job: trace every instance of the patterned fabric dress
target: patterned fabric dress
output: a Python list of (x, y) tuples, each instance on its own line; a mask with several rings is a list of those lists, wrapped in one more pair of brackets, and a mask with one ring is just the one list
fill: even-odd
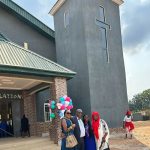
[(107, 123), (102, 119), (100, 119), (100, 121), (99, 132), (98, 130), (100, 138), (97, 140), (95, 137), (97, 148), (97, 150), (99, 150), (99, 146), (100, 147), (102, 142), (102, 138), (107, 131), (108, 134), (105, 140), (107, 141), (103, 144), (103, 145), (101, 149), (102, 150), (108, 148), (109, 133), (109, 129)]
[[(72, 148), (66, 148), (66, 138), (68, 134), (68, 132), (65, 132), (62, 126), (62, 132), (65, 136), (62, 140), (61, 146), (61, 150), (76, 150), (76, 147)], [(66, 120), (67, 128), (69, 128), (72, 124), (71, 120), (64, 118)], [(72, 129), (69, 133), (69, 135), (73, 134), (73, 130)]]

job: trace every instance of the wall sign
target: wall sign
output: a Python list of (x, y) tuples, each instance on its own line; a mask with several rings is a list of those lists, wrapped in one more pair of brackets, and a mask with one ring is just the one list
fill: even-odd
[(14, 91), (8, 90), (10, 91), (6, 90), (0, 90), (0, 100), (22, 100), (23, 99), (22, 92), (23, 91)]

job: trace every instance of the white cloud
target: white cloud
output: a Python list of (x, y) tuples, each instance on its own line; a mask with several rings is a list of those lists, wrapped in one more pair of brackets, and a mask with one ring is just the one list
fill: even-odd
[(132, 55), (125, 53), (124, 54), (125, 61), (126, 73), (127, 82), (128, 92), (129, 99), (130, 99), (136, 94), (143, 91), (143, 90), (148, 89), (150, 88), (150, 65), (149, 61), (150, 55), (150, 51), (147, 51), (147, 49), (143, 49), (143, 50), (139, 52)]
[(57, 0), (37, 0), (37, 2), (39, 6), (39, 10), (41, 10), (37, 13), (38, 19), (39, 17), (41, 21), (42, 19), (42, 21), (53, 29), (54, 29), (53, 16), (52, 17), (49, 13), (50, 10)]
[(136, 4), (135, 1), (126, 1), (122, 8), (121, 9), (122, 30), (123, 36), (123, 43), (126, 51), (127, 50), (135, 50), (135, 46), (136, 48), (137, 46), (136, 50), (137, 50), (138, 50), (140, 45), (143, 45), (144, 42), (145, 44), (150, 41), (150, 32), (149, 28), (150, 24), (149, 16), (150, 12), (150, 1), (145, 1), (141, 2), (141, 0), (137, 0)]
[(135, 94), (136, 94), (143, 91), (143, 90), (148, 89), (150, 88), (150, 65), (149, 61), (150, 55), (150, 32), (149, 28), (150, 24), (149, 18), (150, 10), (149, 8), (150, 4), (150, 0), (126, 0), (124, 4), (124, 5), (121, 6), (121, 14), (122, 32), (123, 38), (124, 56), (125, 60), (126, 76), (127, 84), (128, 96), (130, 100)]
[(150, 0), (140, 0), (142, 4), (143, 3), (146, 3)]

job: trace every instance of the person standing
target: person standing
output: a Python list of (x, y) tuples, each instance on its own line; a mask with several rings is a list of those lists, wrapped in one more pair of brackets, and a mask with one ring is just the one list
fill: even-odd
[(24, 137), (26, 133), (28, 133), (28, 137), (30, 137), (30, 134), (29, 123), (28, 119), (24, 114), (23, 117), (21, 120), (21, 136)]
[(85, 129), (85, 136), (84, 140), (85, 144), (85, 150), (96, 150), (96, 145), (94, 136), (92, 128), (91, 123), (89, 119), (88, 115), (84, 115), (83, 120), (84, 125)]
[(74, 134), (78, 142), (77, 149), (78, 150), (86, 150), (84, 148), (84, 144), (85, 130), (84, 124), (82, 120), (82, 109), (77, 109), (76, 112), (76, 117), (75, 115), (72, 119), (73, 122), (76, 126), (74, 130)]
[(126, 133), (125, 138), (129, 137), (128, 136), (129, 133), (132, 140), (132, 131), (134, 130), (133, 117), (131, 111), (128, 110), (124, 118), (123, 123), (123, 128), (126, 129)]
[(93, 112), (92, 115), (92, 127), (94, 132), (96, 144), (97, 150), (103, 150), (107, 149), (109, 150), (109, 146), (108, 142), (109, 138), (109, 129), (107, 124), (104, 120), (100, 118), (100, 116), (98, 112)]
[(66, 145), (66, 139), (68, 135), (74, 135), (73, 130), (74, 132), (75, 124), (74, 125), (70, 119), (71, 119), (71, 111), (70, 110), (66, 110), (64, 113), (64, 117), (61, 121), (62, 134), (63, 134), (61, 145), (61, 150), (76, 150), (76, 146), (75, 146), (71, 148), (67, 148)]

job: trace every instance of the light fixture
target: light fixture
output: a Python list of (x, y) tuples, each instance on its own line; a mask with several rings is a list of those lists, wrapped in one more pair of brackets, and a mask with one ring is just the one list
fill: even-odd
[(13, 80), (9, 79), (3, 79), (0, 81), (5, 82), (11, 82)]
[(12, 81), (10, 82), (3, 82), (3, 84), (8, 85), (13, 85), (15, 83)]

